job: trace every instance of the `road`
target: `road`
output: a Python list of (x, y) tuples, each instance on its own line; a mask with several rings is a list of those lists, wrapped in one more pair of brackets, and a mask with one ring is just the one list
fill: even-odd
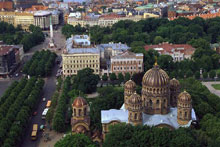
[[(33, 124), (38, 124), (38, 126), (45, 124), (45, 120), (42, 120), (41, 117), (43, 111), (46, 105), (46, 103), (52, 96), (56, 89), (56, 72), (58, 68), (57, 64), (53, 69), (52, 75), (50, 77), (46, 78), (45, 79), (45, 84), (43, 90), (43, 96), (39, 99), (41, 99), (39, 103), (38, 107), (36, 111), (37, 111), (37, 115), (36, 116), (32, 116), (31, 120), (28, 125), (28, 127), (25, 134), (23, 141), (22, 147), (35, 147), (39, 146), (40, 140), (41, 135), (42, 137), (42, 132), (39, 131), (37, 140), (36, 141), (32, 141), (30, 135), (31, 137), (31, 133)], [(44, 103), (42, 100), (45, 96), (46, 100)]]
[(220, 97), (220, 90), (218, 90), (214, 89), (211, 85), (214, 84), (220, 84), (220, 81), (215, 81), (217, 82), (212, 81), (214, 82), (202, 82), (202, 84), (206, 86), (209, 90), (210, 92)]
[[(42, 134), (42, 132), (39, 132), (38, 137), (39, 138), (35, 141), (32, 141), (30, 137), (32, 129), (33, 124), (38, 124), (39, 126), (43, 124), (45, 124), (45, 120), (42, 120), (41, 116), (44, 109), (46, 105), (46, 102), (44, 102), (41, 100), (36, 111), (37, 111), (37, 115), (32, 117), (30, 123), (29, 121), (28, 127), (25, 134), (23, 141), (22, 147), (35, 147), (39, 146), (40, 141)], [(45, 85), (43, 91), (43, 95), (41, 98), (45, 97), (47, 102), (51, 98), (56, 89), (56, 74), (58, 69), (58, 65), (56, 65), (53, 69), (51, 77), (45, 78)], [(57, 50), (57, 48), (59, 48), (63, 49), (63, 48), (65, 44), (65, 38), (61, 33), (61, 28), (60, 28), (55, 32), (54, 33), (54, 41), (56, 46), (57, 47), (53, 49), (49, 49), (55, 52), (59, 55), (61, 55), (62, 51), (63, 50)], [(33, 53), (34, 52), (40, 49), (48, 49), (48, 46), (49, 38), (46, 38), (45, 42), (31, 49), (32, 50), (26, 53), (27, 56), (31, 56)]]

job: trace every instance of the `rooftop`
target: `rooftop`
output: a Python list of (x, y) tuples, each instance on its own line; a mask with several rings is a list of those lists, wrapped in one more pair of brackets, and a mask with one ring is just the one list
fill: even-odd
[(36, 11), (34, 14), (34, 16), (40, 16), (51, 15), (51, 12), (47, 11)]
[(127, 50), (131, 48), (129, 47), (125, 44), (119, 43), (115, 43), (111, 42), (107, 44), (102, 44), (98, 45), (98, 49), (99, 47), (102, 51), (103, 50), (106, 48), (112, 48), (114, 50)]
[(134, 53), (129, 51), (125, 51), (127, 52), (124, 52), (120, 54), (113, 57), (111, 58), (114, 59), (120, 59), (127, 58), (125, 59), (130, 58), (136, 58), (138, 56), (143, 56), (143, 53)]
[(13, 46), (7, 45), (0, 45), (0, 56), (7, 55), (13, 48)]
[(191, 45), (187, 44), (174, 44), (166, 42), (161, 43), (156, 45), (147, 45), (145, 46), (145, 50), (148, 51), (149, 49), (153, 49), (156, 50), (162, 54), (168, 53), (172, 53), (176, 51), (176, 52), (178, 51), (187, 55), (190, 55), (194, 53), (195, 49), (195, 47), (194, 49)]
[[(170, 108), (170, 112), (168, 114), (164, 115), (158, 114), (150, 115), (143, 113), (142, 112), (143, 121), (143, 125), (154, 126), (156, 126), (160, 124), (166, 124), (171, 126), (175, 128), (176, 129), (180, 127), (189, 127), (193, 119), (194, 120), (196, 120), (196, 117), (194, 109), (192, 109), (192, 120), (190, 120), (187, 125), (179, 125), (177, 121), (177, 108)], [(123, 105), (120, 110), (113, 109), (107, 110), (102, 110), (101, 113), (101, 122), (104, 123), (109, 123), (112, 121), (118, 121), (128, 123), (128, 110), (125, 109)]]

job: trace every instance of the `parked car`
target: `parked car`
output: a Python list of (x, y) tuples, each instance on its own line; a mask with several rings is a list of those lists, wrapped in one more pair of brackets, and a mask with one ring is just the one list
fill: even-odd
[(37, 111), (36, 110), (33, 114), (33, 116), (36, 116), (37, 115)]
[(43, 101), (46, 101), (46, 98), (43, 98)]

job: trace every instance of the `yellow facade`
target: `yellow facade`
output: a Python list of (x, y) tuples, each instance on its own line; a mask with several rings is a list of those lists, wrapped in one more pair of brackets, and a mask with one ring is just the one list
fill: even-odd
[(63, 63), (62, 68), (63, 66), (63, 75), (66, 76), (76, 75), (78, 71), (83, 69), (86, 68), (90, 68), (94, 70), (94, 74), (99, 74), (100, 72), (100, 55), (98, 54), (87, 53), (83, 54), (62, 54)]
[(14, 26), (16, 26), (21, 25), (22, 29), (27, 31), (28, 30), (30, 25), (33, 24), (34, 24), (34, 17), (32, 13), (16, 13), (15, 18)]
[(3, 21), (8, 23), (14, 25), (14, 22), (15, 12), (0, 12), (0, 21)]
[(28, 30), (30, 24), (34, 24), (34, 19), (33, 14), (29, 13), (19, 12), (0, 12), (0, 21), (3, 21), (13, 25), (13, 26), (18, 27), (16, 26), (21, 25), (22, 29), (27, 30)]

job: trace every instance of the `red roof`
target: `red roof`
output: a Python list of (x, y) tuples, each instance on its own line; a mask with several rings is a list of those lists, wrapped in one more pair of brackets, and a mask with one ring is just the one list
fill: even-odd
[(145, 50), (148, 51), (150, 49), (154, 49), (158, 51), (159, 53), (163, 54), (167, 54), (167, 53), (171, 54), (175, 51), (180, 51), (180, 52), (185, 54), (186, 55), (192, 55), (194, 53), (195, 49), (195, 47), (194, 49), (191, 45), (187, 44), (173, 44), (166, 42), (156, 45), (147, 45), (145, 46)]
[(13, 2), (7, 1), (5, 2), (0, 2), (0, 9), (13, 9)]
[(1, 56), (5, 55), (9, 53), (12, 47), (13, 46), (0, 46), (0, 56)]

